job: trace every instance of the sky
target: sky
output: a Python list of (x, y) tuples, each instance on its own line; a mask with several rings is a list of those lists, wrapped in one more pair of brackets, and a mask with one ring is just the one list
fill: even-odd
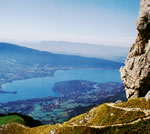
[(4, 41), (8, 42), (15, 41), (26, 42), (31, 41), (35, 42), (42, 41), (62, 41), (81, 42), (94, 44), (113, 45), (121, 46), (125, 47), (130, 45), (134, 42), (137, 33), (136, 28), (136, 20), (138, 15), (139, 9), (140, 0), (0, 0), (0, 41)]

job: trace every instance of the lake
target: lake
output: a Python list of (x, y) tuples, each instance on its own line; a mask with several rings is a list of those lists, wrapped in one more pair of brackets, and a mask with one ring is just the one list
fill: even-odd
[(20, 80), (14, 81), (11, 83), (9, 83), (2, 85), (2, 90), (12, 92), (12, 91), (16, 91), (18, 93), (14, 94), (0, 94), (0, 102), (4, 102), (29, 99), (37, 98), (41, 98), (51, 96), (58, 97), (62, 96), (57, 92), (52, 90), (54, 84), (57, 82), (69, 80), (86, 80), (100, 83), (113, 82), (121, 82), (119, 70), (105, 70), (101, 69), (101, 70), (92, 69), (88, 70), (84, 69), (75, 69), (77, 70), (59, 71), (56, 72), (54, 77), (45, 77), (35, 78), (24, 80)]

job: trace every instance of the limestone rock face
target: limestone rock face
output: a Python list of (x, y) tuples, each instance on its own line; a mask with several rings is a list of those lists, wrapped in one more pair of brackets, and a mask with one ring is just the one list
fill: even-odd
[(126, 95), (129, 100), (131, 98), (144, 97), (146, 94), (150, 89), (150, 0), (141, 0), (139, 16), (137, 20), (137, 24), (136, 25), (138, 32), (137, 38), (134, 44), (131, 46), (130, 51), (125, 63), (125, 66), (120, 69), (122, 82), (124, 83), (126, 92)]
[(146, 101), (149, 101), (150, 99), (150, 90), (146, 95), (145, 97)]

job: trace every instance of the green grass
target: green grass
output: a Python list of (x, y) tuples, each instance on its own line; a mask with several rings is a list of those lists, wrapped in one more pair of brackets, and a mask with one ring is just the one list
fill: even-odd
[[(55, 124), (57, 125), (45, 125), (38, 127), (30, 128), (28, 127), (24, 127), (15, 123), (11, 124), (9, 124), (5, 127), (4, 125), (2, 130), (0, 125), (0, 134), (50, 134), (51, 130), (53, 133), (54, 131), (58, 134), (149, 134), (150, 132), (150, 119), (144, 120), (143, 121), (142, 118), (146, 115), (142, 112), (138, 111), (127, 111), (109, 106), (107, 104), (103, 104), (99, 106), (94, 108), (88, 112), (75, 117), (61, 125)], [(138, 107), (144, 109), (149, 109), (149, 104), (150, 102), (146, 102), (143, 98), (137, 98), (139, 99), (128, 100), (130, 101), (120, 103), (115, 105), (122, 107)], [(21, 123), (21, 121), (23, 125), (23, 120), (15, 116), (8, 116), (4, 118), (0, 117), (0, 123), (5, 124), (14, 122)], [(141, 117), (141, 121), (138, 122), (131, 125), (129, 125), (125, 124), (133, 121), (140, 118)], [(103, 128), (93, 128), (89, 126), (106, 126)], [(120, 126), (116, 126), (112, 127), (111, 124), (123, 124)], [(77, 124), (79, 126), (73, 126), (73, 124)]]
[(132, 99), (125, 102), (123, 102), (115, 105), (121, 107), (135, 108), (148, 109), (150, 109), (150, 101), (147, 101), (143, 98), (135, 98), (137, 99)]
[(132, 125), (126, 125), (115, 127), (107, 126), (104, 128), (98, 129), (100, 128), (91, 128), (87, 126), (68, 126), (60, 127), (57, 125), (52, 126), (50, 125), (45, 125), (40, 127), (32, 128), (25, 128), (16, 124), (9, 124), (6, 129), (3, 129), (2, 133), (0, 130), (0, 134), (51, 134), (50, 133), (51, 130), (56, 130), (56, 134), (149, 134), (150, 130), (150, 120), (141, 120), (141, 121)]
[(11, 116), (6, 116), (0, 117), (0, 126), (3, 125), (11, 123), (15, 123), (24, 124), (24, 120), (19, 116), (15, 115), (9, 115)]
[(126, 125), (115, 127), (107, 126), (109, 127), (101, 128), (102, 129), (96, 128), (91, 128), (87, 126), (83, 126), (69, 127), (63, 127), (58, 129), (57, 134), (150, 134), (150, 120), (141, 120), (141, 121), (132, 125)]
[(145, 117), (145, 114), (143, 112), (137, 111), (127, 111), (120, 109), (111, 107), (105, 104), (104, 104), (95, 108), (92, 112), (90, 111), (84, 114), (77, 116), (73, 118), (67, 122), (66, 122), (62, 125), (69, 125), (73, 124), (82, 125), (93, 125), (97, 126), (110, 125), (115, 124), (126, 123), (131, 122), (139, 118)]
[(145, 117), (145, 114), (143, 112), (137, 111), (127, 111), (129, 112), (120, 109), (114, 108), (104, 105), (101, 106), (101, 107), (94, 111), (94, 115), (96, 115), (92, 118), (91, 119), (88, 124), (89, 125), (107, 125), (127, 123), (135, 120), (142, 117)]

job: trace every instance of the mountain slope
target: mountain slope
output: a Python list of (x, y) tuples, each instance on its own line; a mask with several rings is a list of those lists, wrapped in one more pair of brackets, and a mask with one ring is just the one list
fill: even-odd
[(16, 123), (31, 127), (35, 127), (38, 126), (43, 125), (40, 121), (36, 120), (35, 120), (31, 117), (29, 116), (16, 113), (12, 113), (10, 114), (0, 114), (0, 127), (2, 125), (6, 125), (12, 123)]
[(17, 63), (28, 65), (39, 64), (41, 65), (46, 64), (50, 64), (52, 68), (53, 67), (74, 67), (81, 68), (79, 67), (90, 68), (105, 68), (118, 69), (124, 64), (117, 62), (106, 60), (94, 58), (89, 58), (85, 57), (68, 55), (56, 54), (44, 51), (41, 51), (24, 47), (19, 46), (11, 44), (5, 43), (0, 43), (0, 60), (13, 60), (17, 61)]
[(124, 61), (126, 57), (128, 54), (129, 48), (127, 48), (116, 46), (98, 45), (91, 44), (85, 43), (70, 42), (62, 41), (43, 41), (39, 42), (35, 42), (37, 43), (31, 42), (27, 42), (19, 43), (23, 46), (27, 46), (31, 48), (38, 49), (43, 51), (47, 51), (57, 53), (71, 55), (78, 55), (88, 57), (95, 57), (100, 58), (113, 60), (120, 61), (124, 63)]
[[(147, 134), (150, 130), (150, 126), (149, 128), (150, 122), (150, 101), (147, 101), (143, 98), (137, 98), (139, 99), (130, 100), (126, 102), (116, 103), (106, 103), (92, 109), (88, 112), (79, 116), (75, 117), (69, 121), (62, 124), (50, 125), (46, 125), (38, 127), (32, 128), (25, 127), (21, 125), (15, 124), (8, 124), (10, 125), (0, 127), (0, 133), (11, 134), (15, 133), (16, 134), (68, 134), (92, 134), (103, 133), (112, 134), (110, 133), (119, 134), (125, 134), (129, 133), (131, 134), (138, 133)], [(137, 104), (140, 103), (144, 104), (142, 108)], [(134, 106), (133, 104), (134, 101)]]
[(10, 116), (6, 116), (0, 117), (0, 125), (3, 125), (16, 122), (16, 123), (23, 124), (24, 124), (24, 120), (19, 116), (15, 115), (8, 115)]

